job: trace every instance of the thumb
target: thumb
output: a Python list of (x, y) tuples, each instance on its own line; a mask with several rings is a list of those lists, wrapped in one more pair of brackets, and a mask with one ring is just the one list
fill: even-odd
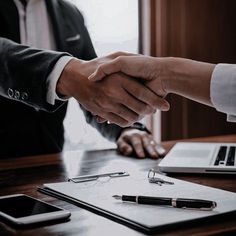
[(121, 70), (120, 63), (115, 59), (114, 59), (99, 66), (88, 78), (91, 81), (99, 81), (103, 79), (105, 77), (114, 73), (122, 71)]

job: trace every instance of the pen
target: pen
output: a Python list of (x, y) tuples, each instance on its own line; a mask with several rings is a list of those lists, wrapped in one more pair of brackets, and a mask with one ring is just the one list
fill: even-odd
[(115, 199), (130, 202), (134, 202), (139, 204), (158, 205), (162, 205), (171, 206), (177, 208), (186, 208), (193, 209), (210, 210), (214, 209), (217, 205), (216, 202), (207, 200), (196, 199), (178, 198), (157, 197), (146, 196), (142, 196), (116, 195), (111, 196), (115, 198)]

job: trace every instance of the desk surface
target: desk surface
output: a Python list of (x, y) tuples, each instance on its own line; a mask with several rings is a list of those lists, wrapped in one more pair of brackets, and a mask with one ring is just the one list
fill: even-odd
[[(72, 177), (76, 175), (81, 175), (99, 173), (116, 170), (119, 166), (122, 170), (148, 170), (157, 165), (157, 161), (149, 159), (140, 160), (133, 158), (124, 157), (117, 155), (115, 150), (104, 150), (102, 151), (73, 151), (62, 154), (58, 154), (20, 158), (16, 159), (4, 159), (0, 160), (0, 195), (4, 195), (18, 193), (24, 193), (57, 205), (69, 210), (73, 213), (69, 222), (25, 229), (15, 229), (0, 222), (0, 235), (51, 235), (114, 235), (143, 235), (143, 234), (127, 227), (95, 214), (67, 203), (42, 194), (36, 191), (37, 186), (41, 185), (48, 182), (56, 182), (65, 181), (68, 177)], [(158, 235), (212, 235), (217, 233), (236, 232), (236, 219), (222, 220), (223, 221), (212, 223), (207, 222), (204, 224), (188, 227), (169, 230), (159, 232)], [(231, 191), (236, 192), (236, 176), (210, 175), (206, 176), (186, 174), (170, 175), (185, 180)], [(223, 136), (203, 138), (188, 140), (191, 141), (231, 142), (236, 142), (236, 135)], [(162, 143), (169, 150), (175, 142)]]

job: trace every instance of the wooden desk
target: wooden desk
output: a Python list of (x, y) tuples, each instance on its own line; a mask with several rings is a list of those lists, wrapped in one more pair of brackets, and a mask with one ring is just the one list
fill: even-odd
[[(24, 193), (57, 205), (69, 210), (72, 212), (71, 220), (64, 223), (26, 229), (15, 229), (0, 222), (0, 235), (45, 235), (90, 235), (136, 235), (143, 235), (143, 234), (127, 227), (95, 214), (67, 203), (42, 194), (36, 191), (37, 186), (47, 182), (55, 182), (64, 181), (69, 177), (80, 175), (117, 170), (118, 166), (122, 170), (147, 170), (156, 166), (158, 161), (148, 159), (140, 160), (132, 158), (123, 157), (116, 154), (115, 150), (107, 150), (105, 151), (94, 151), (86, 152), (82, 151), (59, 154), (11, 159), (4, 159), (0, 160), (0, 195), (4, 195), (18, 193)], [(190, 228), (186, 227), (159, 232), (158, 235), (212, 235), (217, 233), (236, 232), (236, 219), (232, 219), (225, 221), (223, 218), (220, 222), (214, 223), (207, 222), (204, 224), (194, 226)], [(236, 192), (236, 176), (211, 175), (207, 176), (185, 174), (179, 174), (171, 176), (182, 179), (235, 192)], [(236, 142), (236, 135), (213, 137), (198, 139), (193, 139), (190, 141)], [(163, 144), (168, 150), (175, 142), (164, 142)]]

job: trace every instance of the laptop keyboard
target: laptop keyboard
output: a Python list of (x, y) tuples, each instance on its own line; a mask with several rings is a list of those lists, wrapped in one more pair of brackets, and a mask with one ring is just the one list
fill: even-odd
[(221, 146), (217, 155), (214, 165), (217, 166), (222, 165), (231, 166), (235, 166), (235, 151), (236, 147), (234, 146)]

